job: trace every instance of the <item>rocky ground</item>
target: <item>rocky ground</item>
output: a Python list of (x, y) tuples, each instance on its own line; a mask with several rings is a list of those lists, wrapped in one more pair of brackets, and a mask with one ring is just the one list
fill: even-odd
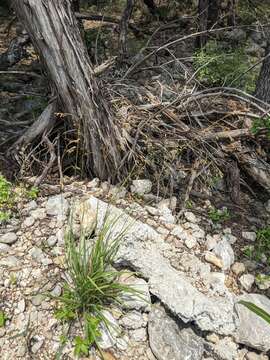
[[(156, 203), (151, 192), (151, 184), (148, 180), (134, 181), (129, 193), (126, 189), (112, 187), (95, 179), (90, 182), (75, 182), (66, 186), (61, 194), (59, 186), (44, 185), (41, 196), (18, 207), (18, 214), (1, 228), (0, 243), (0, 308), (8, 318), (4, 327), (0, 328), (1, 359), (70, 359), (74, 359), (72, 337), (80, 329), (78, 324), (69, 330), (69, 340), (64, 347), (61, 343), (61, 336), (67, 333), (67, 327), (54, 318), (56, 303), (48, 294), (60, 296), (65, 272), (64, 251), (64, 233), (70, 208), (74, 208), (85, 215), (82, 226), (87, 226), (96, 215), (101, 223), (107, 211), (119, 218), (116, 226), (121, 226), (134, 220), (120, 248), (116, 265), (121, 268), (136, 271), (138, 275), (127, 280), (144, 293), (147, 301), (132, 297), (126, 298), (124, 309), (108, 309), (107, 316), (119, 330), (110, 334), (103, 330), (100, 342), (106, 359), (147, 359), (152, 360), (221, 359), (228, 360), (239, 359), (258, 360), (269, 359), (267, 352), (270, 348), (270, 336), (269, 325), (238, 303), (240, 299), (250, 300), (270, 312), (270, 300), (266, 297), (270, 282), (256, 283), (256, 263), (248, 259), (239, 260), (234, 250), (241, 243), (253, 243), (257, 235), (252, 229), (239, 229), (239, 224), (234, 224), (229, 228), (212, 222), (207, 215), (210, 205), (209, 200), (185, 212), (183, 218), (177, 219), (174, 213), (176, 199), (160, 199)], [(97, 359), (94, 350), (89, 358)], [(207, 216), (197, 215), (198, 209)], [(233, 232), (238, 229), (237, 237)]]

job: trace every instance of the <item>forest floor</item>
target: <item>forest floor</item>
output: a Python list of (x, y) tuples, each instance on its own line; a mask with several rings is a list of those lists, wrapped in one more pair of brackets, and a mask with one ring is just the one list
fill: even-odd
[[(140, 163), (141, 170), (134, 176), (142, 181), (115, 186), (97, 179), (80, 181), (75, 177), (64, 175), (59, 186), (59, 166), (54, 166), (48, 178), (40, 186), (34, 200), (22, 197), (12, 209), (11, 219), (3, 222), (0, 229), (0, 309), (5, 316), (4, 326), (0, 327), (0, 359), (74, 359), (74, 337), (82, 332), (78, 322), (69, 327), (54, 317), (57, 302), (53, 297), (61, 295), (66, 272), (64, 235), (69, 215), (75, 204), (87, 204), (91, 211), (87, 215), (88, 222), (92, 221), (98, 204), (101, 209), (110, 203), (110, 212), (124, 219), (127, 214), (135, 220), (135, 231), (131, 231), (120, 252), (117, 266), (136, 272), (136, 277), (131, 277), (130, 282), (144, 292), (147, 302), (134, 298), (128, 300), (123, 308), (109, 308), (109, 318), (118, 329), (113, 335), (102, 329), (100, 344), (105, 359), (133, 360), (183, 360), (187, 359), (262, 360), (269, 359), (270, 337), (266, 323), (238, 304), (240, 299), (251, 300), (270, 312), (269, 249), (270, 237), (269, 224), (270, 212), (269, 193), (249, 175), (253, 173), (247, 165), (241, 175), (241, 188), (238, 192), (239, 202), (232, 201), (225, 180), (211, 155), (231, 151), (237, 153), (234, 140), (230, 138), (220, 145), (204, 142), (201, 147), (194, 139), (217, 132), (245, 129), (247, 113), (260, 117), (259, 107), (235, 98), (226, 99), (218, 94), (214, 98), (182, 102), (195, 85), (190, 79), (192, 71), (193, 38), (181, 43), (174, 52), (165, 47), (154, 60), (146, 62), (133, 73), (132, 78), (124, 79), (125, 73), (151, 51), (176, 38), (175, 31), (180, 22), (171, 22), (147, 45), (148, 38), (135, 38), (131, 34), (129, 45), (133, 56), (120, 66), (116, 63), (102, 75), (103, 85), (107, 88), (117, 115), (137, 129), (146, 121), (148, 126), (144, 135), (153, 147), (160, 144), (155, 134), (163, 134), (166, 141), (160, 147), (169, 147), (175, 136), (174, 130), (179, 127), (185, 155), (180, 164), (171, 160), (152, 157), (151, 148), (146, 153), (142, 145), (142, 157), (146, 154), (147, 161)], [(31, 45), (27, 51), (29, 56), (11, 69), (27, 73), (0, 74), (0, 120), (5, 126), (0, 129), (1, 171), (8, 176), (11, 172), (3, 151), (33, 122), (44, 108), (49, 98), (48, 84)], [(85, 41), (89, 46), (91, 59), (97, 59), (96, 66), (117, 54), (117, 28), (100, 23), (86, 21), (85, 28), (96, 31), (86, 33)], [(17, 181), (32, 184), (47, 160), (46, 153), (36, 145), (38, 150), (18, 154), (17, 159), (22, 168)], [(15, 34), (15, 23), (10, 28), (9, 34), (5, 31), (11, 19), (7, 18), (0, 25), (0, 54), (5, 50)], [(247, 139), (236, 140), (243, 147), (252, 144), (250, 153), (260, 153), (263, 159), (267, 158), (263, 146), (249, 134)], [(178, 37), (185, 34), (187, 29), (192, 32), (192, 21), (183, 19)], [(163, 171), (163, 165), (168, 163), (177, 173), (175, 178)], [(194, 138), (185, 138), (186, 126), (190, 126)], [(203, 159), (198, 168), (194, 165), (194, 155)], [(98, 359), (99, 355), (92, 349), (88, 359)], [(29, 71), (39, 75), (35, 77), (27, 75)], [(221, 167), (229, 167), (226, 158)], [(145, 45), (146, 52), (138, 52)], [(179, 60), (171, 63), (171, 56)], [(191, 182), (191, 174), (195, 174), (195, 180)], [(14, 191), (18, 186), (15, 180)]]

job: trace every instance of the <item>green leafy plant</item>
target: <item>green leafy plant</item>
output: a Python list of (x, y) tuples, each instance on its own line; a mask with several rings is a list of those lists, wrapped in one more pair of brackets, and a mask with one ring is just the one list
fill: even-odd
[(266, 311), (254, 304), (250, 302), (244, 301), (243, 300), (238, 303), (241, 304), (260, 317), (264, 320), (269, 324), (270, 324), (270, 314), (266, 312)]
[(254, 245), (250, 245), (244, 249), (244, 253), (248, 258), (253, 259), (257, 261), (262, 261), (264, 256), (265, 257), (266, 257), (268, 265), (270, 265), (270, 228), (269, 226), (258, 230), (257, 233), (256, 241)]
[(229, 209), (218, 209), (212, 208), (208, 213), (209, 218), (214, 222), (216, 223), (218, 222), (222, 222), (230, 219), (230, 214), (228, 210)]
[(12, 187), (11, 183), (6, 180), (1, 174), (0, 176), (0, 206), (9, 205), (12, 201)]
[(5, 323), (7, 319), (5, 313), (2, 311), (0, 311), (0, 328), (5, 326)]
[(6, 222), (10, 219), (10, 213), (7, 211), (1, 211), (0, 209), (0, 224)]
[(214, 41), (208, 41), (205, 47), (197, 51), (194, 56), (194, 67), (196, 71), (198, 80), (210, 86), (233, 86), (244, 90), (250, 92), (254, 91), (258, 70), (248, 71), (252, 64), (249, 57), (245, 52), (245, 46), (232, 47), (229, 43), (223, 43), (220, 41)]
[(126, 231), (126, 227), (116, 234), (112, 230), (117, 222), (117, 219), (112, 220), (106, 216), (102, 228), (98, 230), (95, 222), (88, 232), (81, 231), (80, 237), (77, 242), (71, 225), (66, 233), (65, 240), (66, 262), (68, 275), (63, 287), (63, 294), (57, 298), (59, 305), (55, 313), (56, 318), (62, 321), (69, 322), (78, 319), (82, 320), (84, 331), (84, 337), (77, 337), (74, 339), (75, 343), (75, 351), (76, 355), (87, 355), (90, 346), (94, 345), (100, 350), (98, 344), (98, 339), (100, 335), (99, 327), (101, 324), (110, 330), (111, 325), (107, 319), (103, 314), (104, 309), (112, 305), (121, 306), (123, 295), (126, 293), (132, 293), (136, 296), (141, 296), (138, 292), (130, 286), (120, 283), (120, 276), (125, 272), (114, 269), (113, 264), (121, 241)]
[(36, 187), (32, 187), (28, 190), (26, 190), (26, 197), (29, 199), (33, 200), (37, 199), (39, 193), (39, 189)]
[(269, 117), (254, 120), (251, 128), (251, 132), (255, 135), (260, 134), (258, 133), (264, 132), (267, 138), (270, 140), (270, 117), (268, 116)]

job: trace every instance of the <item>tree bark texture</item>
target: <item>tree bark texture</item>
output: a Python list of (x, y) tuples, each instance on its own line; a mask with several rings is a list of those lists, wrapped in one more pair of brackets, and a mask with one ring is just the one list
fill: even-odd
[(265, 53), (265, 58), (262, 64), (258, 80), (256, 85), (255, 96), (260, 99), (270, 104), (270, 41), (268, 41)]
[(127, 55), (127, 51), (128, 53), (127, 46), (127, 40), (128, 24), (130, 20), (132, 13), (134, 5), (134, 0), (127, 0), (126, 6), (123, 13), (120, 23), (119, 48), (120, 56), (121, 59), (124, 59)]
[[(209, 0), (199, 0), (198, 8), (199, 26), (199, 32), (206, 31), (208, 27), (208, 18), (209, 4)], [(204, 47), (207, 41), (207, 34), (201, 34), (197, 39), (197, 43), (196, 46), (198, 47)]]
[(95, 79), (88, 55), (83, 43), (70, 0), (13, 0), (13, 5), (18, 17), (27, 31), (42, 61), (46, 68), (54, 89), (58, 95), (58, 102), (62, 111), (71, 116), (72, 127), (76, 129), (80, 138), (81, 149), (83, 153), (84, 167), (88, 172), (102, 179), (106, 179), (116, 173), (120, 159), (121, 138), (120, 129), (110, 111), (100, 87)]

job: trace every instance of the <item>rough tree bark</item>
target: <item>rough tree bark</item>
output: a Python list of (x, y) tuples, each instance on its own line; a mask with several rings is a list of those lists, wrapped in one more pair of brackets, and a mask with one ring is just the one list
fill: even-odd
[[(199, 29), (200, 32), (205, 31), (207, 30), (208, 26), (208, 18), (209, 4), (209, 0), (199, 0), (198, 9)], [(196, 47), (204, 47), (207, 41), (207, 34), (201, 34), (197, 39)]]
[(72, 126), (76, 128), (80, 137), (85, 169), (102, 179), (109, 178), (116, 173), (120, 160), (120, 153), (123, 142), (118, 125), (110, 110), (99, 85), (95, 79), (88, 55), (83, 43), (74, 13), (73, 13), (70, 0), (13, 0), (13, 6), (18, 17), (27, 31), (47, 71), (55, 91), (58, 95), (58, 104), (63, 112), (70, 115)]
[(260, 99), (268, 103), (270, 103), (270, 39), (267, 44), (265, 52), (265, 56), (260, 72), (259, 77), (257, 81), (255, 93), (255, 96)]
[(128, 24), (130, 20), (132, 13), (134, 5), (134, 0), (127, 0), (126, 6), (123, 13), (120, 23), (120, 27), (119, 44), (120, 59), (123, 60), (127, 55), (127, 38)]

